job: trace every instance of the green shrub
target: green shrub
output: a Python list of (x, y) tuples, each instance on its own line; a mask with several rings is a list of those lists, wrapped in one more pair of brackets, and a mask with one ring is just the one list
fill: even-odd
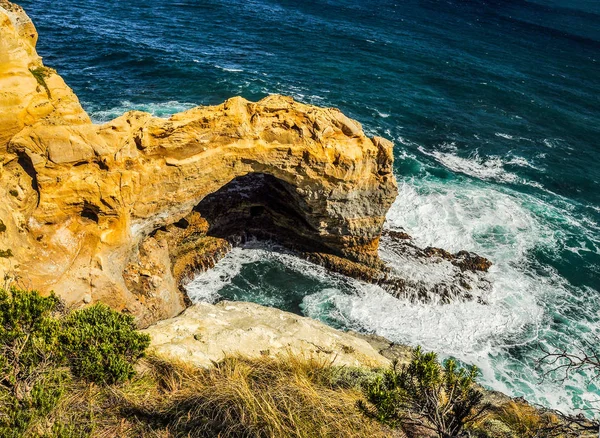
[(11, 392), (16, 396), (22, 396), (23, 392), (30, 389), (23, 386), (25, 380), (30, 380), (31, 375), (39, 371), (43, 372), (43, 366), (49, 366), (57, 364), (61, 358), (58, 338), (60, 327), (58, 321), (53, 315), (59, 303), (58, 298), (53, 294), (47, 297), (42, 297), (36, 292), (26, 292), (13, 288), (9, 292), (0, 289), (0, 385)]
[(13, 288), (8, 291), (0, 288), (0, 438), (31, 436), (73, 437), (87, 435), (70, 424), (45, 424), (48, 416), (57, 406), (74, 382), (72, 376), (81, 377), (97, 383), (111, 383), (125, 380), (134, 374), (133, 362), (142, 356), (149, 343), (149, 336), (135, 332), (132, 316), (118, 313), (103, 305), (98, 305), (64, 315), (60, 300), (53, 294), (45, 298), (34, 291), (30, 292)]
[(111, 384), (129, 379), (134, 373), (133, 363), (143, 355), (150, 342), (149, 336), (136, 331), (133, 316), (116, 312), (101, 303), (90, 307), (72, 312), (64, 321), (60, 339), (65, 349), (71, 369), (74, 375), (94, 382)]
[(66, 372), (58, 367), (63, 359), (58, 339), (60, 326), (54, 315), (59, 305), (59, 300), (53, 295), (42, 297), (36, 292), (25, 292), (14, 288), (9, 291), (0, 289), (0, 437), (20, 437), (34, 419), (46, 415), (56, 404), (62, 394), (63, 382), (66, 378)]
[(397, 361), (379, 377), (366, 385), (365, 392), (368, 403), (360, 402), (359, 407), (366, 415), (394, 428), (403, 427), (420, 427), (434, 431), (442, 438), (460, 437), (464, 427), (479, 418), (488, 406), (482, 403), (483, 394), (474, 387), (478, 371), (475, 366), (467, 369), (459, 368), (454, 360), (447, 360), (442, 368), (435, 353), (423, 353), (419, 346), (414, 350), (411, 362), (399, 369)]

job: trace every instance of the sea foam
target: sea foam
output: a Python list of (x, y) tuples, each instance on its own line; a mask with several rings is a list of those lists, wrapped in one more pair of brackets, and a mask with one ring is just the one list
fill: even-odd
[(130, 101), (123, 101), (117, 106), (112, 108), (100, 110), (93, 110), (89, 111), (90, 117), (94, 123), (105, 123), (114, 119), (124, 114), (125, 112), (134, 110), (147, 112), (157, 117), (167, 118), (176, 113), (190, 109), (196, 106), (196, 104), (174, 101), (155, 103), (134, 103)]

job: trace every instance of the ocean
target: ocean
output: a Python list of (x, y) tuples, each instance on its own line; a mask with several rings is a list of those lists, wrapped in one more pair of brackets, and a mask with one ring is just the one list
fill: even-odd
[(393, 341), (415, 345), (481, 368), (483, 385), (548, 406), (569, 411), (589, 408), (600, 395), (600, 385), (583, 372), (570, 376), (564, 384), (542, 379), (536, 362), (542, 347), (571, 348), (600, 330), (600, 1), (593, 0), (344, 0), (197, 0), (128, 2), (112, 0), (20, 0), (41, 34), (37, 49), (46, 64), (58, 70), (96, 122), (107, 121), (131, 109), (141, 109), (162, 117), (198, 105), (217, 104), (237, 94), (254, 101), (272, 93), (288, 94), (305, 103), (336, 107), (361, 122), (367, 134), (384, 136), (395, 142), (395, 170), (400, 194), (388, 214), (386, 228), (403, 228), (420, 245), (474, 251), (494, 262), (488, 276), (492, 286), (485, 303), (455, 302), (445, 305), (400, 300), (371, 285), (333, 275), (294, 256), (256, 242), (233, 250), (214, 270), (198, 276), (187, 290), (193, 301), (248, 300), (300, 313), (340, 328), (379, 334)]

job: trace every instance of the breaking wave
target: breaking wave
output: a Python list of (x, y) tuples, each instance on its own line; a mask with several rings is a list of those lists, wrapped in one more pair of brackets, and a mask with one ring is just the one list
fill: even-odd
[(108, 122), (122, 115), (126, 112), (134, 110), (147, 112), (157, 117), (167, 118), (176, 113), (190, 109), (198, 105), (190, 103), (184, 103), (176, 101), (163, 102), (159, 103), (134, 103), (130, 101), (122, 101), (118, 106), (105, 110), (90, 110), (89, 115), (93, 122), (99, 124)]

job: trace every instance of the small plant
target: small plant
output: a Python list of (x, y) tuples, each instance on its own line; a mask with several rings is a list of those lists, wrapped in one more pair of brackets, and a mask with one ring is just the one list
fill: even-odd
[(0, 250), (0, 258), (8, 258), (13, 256), (12, 250), (11, 249), (7, 249), (5, 250)]
[(1, 233), (5, 232), (7, 228), (6, 227), (6, 226), (2, 220), (0, 218), (0, 233)]
[(467, 369), (459, 368), (454, 360), (447, 360), (442, 367), (438, 361), (435, 353), (424, 353), (419, 346), (413, 352), (411, 363), (400, 368), (396, 362), (379, 377), (366, 385), (365, 391), (368, 404), (363, 401), (359, 403), (359, 408), (368, 416), (393, 428), (406, 427), (420, 427), (434, 431), (442, 438), (460, 437), (465, 426), (477, 420), (489, 406), (482, 403), (483, 395), (475, 386), (478, 369), (474, 366)]
[(60, 339), (65, 349), (67, 357), (74, 375), (98, 383), (110, 384), (127, 380), (134, 375), (133, 363), (143, 355), (150, 342), (149, 336), (136, 331), (133, 316), (116, 312), (101, 303), (72, 313), (64, 320)]
[(9, 194), (14, 197), (18, 197), (18, 193), (19, 194), (17, 190), (13, 189), (11, 189), (10, 191), (9, 189)]
[(38, 67), (30, 69), (31, 73), (37, 81), (39, 85), (44, 88), (49, 98), (51, 98), (51, 93), (45, 79), (51, 76), (52, 70), (46, 67)]

